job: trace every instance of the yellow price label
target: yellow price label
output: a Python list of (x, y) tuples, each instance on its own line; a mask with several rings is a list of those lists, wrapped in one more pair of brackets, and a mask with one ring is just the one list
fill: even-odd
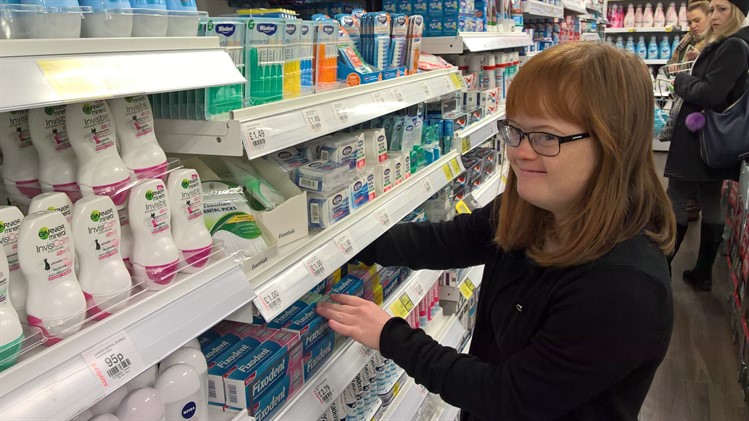
[(457, 158), (453, 158), (449, 163), (452, 170), (453, 174), (457, 175), (461, 173), (462, 169), (459, 162), (458, 162)]
[(404, 318), (404, 319), (408, 316), (409, 312), (399, 300), (397, 300), (389, 306), (389, 309), (392, 314), (397, 317)]
[(36, 60), (37, 65), (47, 81), (58, 94), (63, 97), (102, 97), (111, 96), (113, 92), (131, 82), (119, 70), (118, 65), (99, 57), (85, 57), (87, 58), (63, 59), (40, 59)]
[(410, 313), (410, 311), (414, 308), (414, 304), (410, 297), (407, 293), (403, 293), (399, 298), (399, 300), (403, 306), (406, 310), (406, 311)]
[(636, 32), (636, 29), (634, 28), (627, 28), (627, 32), (631, 32), (632, 33)]
[(673, 27), (671, 26), (666, 26), (664, 29), (665, 32), (671, 32), (673, 31)]
[(459, 214), (470, 214), (471, 210), (463, 200), (461, 200), (456, 203), (455, 208)]
[(461, 150), (463, 154), (467, 152), (471, 149), (471, 146), (470, 137), (465, 137), (461, 138)]
[(459, 290), (466, 300), (470, 299), (472, 296), (474, 292), (476, 287), (475, 286), (469, 278), (466, 278), (459, 286)]
[(464, 81), (462, 77), (462, 76), (457, 73), (451, 73), (450, 76), (451, 81), (455, 89), (461, 89), (465, 87), (464, 85)]
[(442, 167), (442, 169), (448, 181), (453, 179), (454, 176), (452, 171), (449, 165), (448, 164), (444, 164)]

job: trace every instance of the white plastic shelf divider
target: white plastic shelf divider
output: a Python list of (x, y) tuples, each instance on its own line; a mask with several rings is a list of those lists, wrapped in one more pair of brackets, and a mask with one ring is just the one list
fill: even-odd
[(0, 112), (129, 95), (185, 90), (245, 82), (228, 54), (220, 46), (216, 37), (187, 37), (182, 38), (122, 38), (88, 39), (10, 40), (0, 40), (0, 74), (4, 75), (0, 80)]
[(156, 135), (165, 151), (173, 153), (238, 156), (245, 153), (251, 159), (294, 146), (304, 142), (457, 90), (464, 86), (463, 80), (455, 69), (441, 69), (414, 75), (355, 87), (351, 87), (243, 109), (231, 112), (228, 119), (203, 121), (160, 119), (155, 122)]
[(685, 32), (677, 27), (650, 27), (648, 28), (606, 28), (606, 33), (609, 34), (639, 33), (668, 33), (672, 32), (676, 33), (680, 33)]
[[(294, 249), (283, 249), (280, 256), (265, 269), (252, 277), (251, 281), (258, 295), (254, 302), (256, 307), (266, 320), (271, 320), (306, 293), (337, 268), (341, 266), (461, 173), (464, 169), (456, 151), (452, 151), (431, 165), (415, 174), (393, 190), (367, 204), (340, 222), (314, 236)], [(339, 244), (349, 240), (352, 244), (343, 251)], [(312, 264), (323, 267), (317, 271), (310, 270)]]
[(428, 37), (422, 38), (422, 51), (432, 54), (459, 54), (463, 53), (464, 49), (473, 52), (478, 52), (529, 46), (534, 44), (526, 32), (510, 32), (506, 33), (490, 32), (462, 32), (457, 36), (435, 37)]
[(214, 406), (209, 406), (209, 410), (208, 413), (210, 421), (255, 421), (255, 418), (250, 416), (246, 409), (241, 411), (235, 411), (230, 409), (224, 410), (218, 407)]
[(581, 39), (584, 41), (601, 41), (601, 39), (598, 33), (594, 33), (586, 32), (587, 33), (583, 33)]
[[(334, 398), (338, 397), (361, 370), (373, 354), (372, 350), (351, 340), (346, 340), (346, 344), (325, 364), (313, 378), (309, 380), (295, 398), (284, 407), (274, 419), (283, 420), (317, 419), (325, 412), (332, 402), (322, 402), (316, 395), (315, 390), (327, 385), (333, 392), (329, 395)], [(416, 304), (423, 298), (428, 288), (435, 283), (442, 271), (422, 270), (413, 273), (383, 304), (383, 308), (388, 309), (401, 299), (403, 294), (410, 294), (411, 299), (417, 299)], [(418, 299), (420, 291), (423, 291)]]
[[(231, 257), (226, 257), (195, 274), (188, 276), (166, 289), (150, 295), (130, 307), (94, 324), (53, 346), (24, 359), (14, 366), (0, 373), (0, 420), (56, 420), (69, 419), (112, 391), (113, 386), (105, 387), (92, 372), (82, 355), (97, 350), (115, 335), (127, 334), (145, 368), (156, 363), (201, 332), (206, 330), (252, 298), (253, 292), (245, 275)], [(127, 373), (125, 380), (130, 380), (139, 373)]]
[(439, 421), (456, 421), (459, 414), (460, 409), (445, 403), (445, 406), (442, 412), (438, 418)]
[(488, 116), (477, 122), (456, 133), (455, 138), (459, 140), (460, 147), (463, 154), (473, 149), (486, 141), (493, 136), (498, 133), (497, 121), (501, 119), (505, 118), (505, 104), (501, 104), (498, 111), (495, 114)]
[(650, 60), (644, 60), (644, 62), (648, 65), (664, 65), (669, 61), (665, 59), (652, 59)]
[(556, 6), (536, 0), (524, 0), (522, 3), (522, 12), (531, 16), (531, 17), (544, 18), (564, 18), (564, 8), (561, 6)]
[(576, 0), (563, 0), (563, 6), (565, 10), (575, 14), (584, 15), (589, 14), (585, 6), (584, 2), (580, 2)]

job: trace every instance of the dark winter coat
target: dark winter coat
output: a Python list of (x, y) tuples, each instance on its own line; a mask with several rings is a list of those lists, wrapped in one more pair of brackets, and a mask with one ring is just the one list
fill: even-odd
[(674, 84), (676, 94), (685, 100), (677, 117), (664, 173), (666, 177), (687, 181), (698, 182), (717, 181), (727, 179), (739, 179), (739, 164), (725, 169), (715, 169), (707, 166), (701, 158), (698, 133), (691, 132), (684, 123), (689, 114), (702, 111), (706, 108), (721, 111), (738, 100), (746, 89), (749, 65), (749, 55), (740, 38), (749, 43), (749, 28), (744, 28), (735, 34), (719, 42), (707, 45), (703, 49), (692, 70), (692, 74), (678, 74)]

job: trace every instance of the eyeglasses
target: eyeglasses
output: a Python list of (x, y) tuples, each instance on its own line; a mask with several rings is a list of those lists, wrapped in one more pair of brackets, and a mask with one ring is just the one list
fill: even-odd
[(503, 141), (510, 146), (514, 147), (518, 147), (524, 137), (528, 138), (533, 150), (540, 155), (548, 157), (553, 157), (559, 155), (561, 144), (578, 140), (590, 137), (590, 134), (586, 132), (567, 136), (560, 136), (543, 132), (525, 132), (520, 129), (509, 124), (507, 120), (499, 120), (497, 123), (500, 135)]

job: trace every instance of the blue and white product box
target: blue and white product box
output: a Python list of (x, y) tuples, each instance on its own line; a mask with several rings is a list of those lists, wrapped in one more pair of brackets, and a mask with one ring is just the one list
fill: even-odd
[[(411, 174), (411, 167), (410, 152), (400, 151), (395, 151), (390, 153), (390, 156), (399, 161), (395, 162), (402, 162), (402, 167), (400, 168), (401, 174), (401, 180), (404, 181), (410, 178)], [(399, 177), (398, 172), (399, 170), (396, 165), (395, 169), (396, 173), (396, 179)]]
[(445, 15), (455, 15), (459, 13), (460, 8), (460, 4), (459, 0), (444, 0), (443, 5), (443, 11)]
[(295, 169), (310, 162), (310, 160), (306, 157), (302, 151), (296, 148), (287, 149), (275, 152), (269, 155), (268, 159), (280, 165), (285, 171), (291, 175), (294, 174)]
[(344, 184), (340, 189), (331, 192), (315, 193), (308, 194), (308, 205), (310, 228), (325, 229), (349, 215), (351, 211), (350, 207), (349, 188), (348, 184)]
[(204, 348), (201, 348), (204, 355), (206, 359), (207, 364), (209, 365), (224, 352), (235, 344), (240, 340), (237, 336), (233, 335), (229, 335), (227, 336), (223, 336), (219, 338), (212, 342)]
[(351, 169), (357, 168), (358, 154), (358, 145), (357, 138), (350, 136), (337, 136), (337, 137), (326, 139), (320, 143), (320, 159), (323, 160), (347, 165)]
[(307, 350), (313, 343), (328, 331), (330, 331), (327, 321), (316, 313), (316, 303), (313, 303), (300, 313), (289, 326), (285, 329), (299, 336), (302, 346), (303, 351)]
[(405, 176), (404, 171), (405, 171), (403, 162), (402, 155), (398, 155), (392, 154), (389, 159), (393, 162), (394, 185), (396, 186), (400, 184), (405, 180)]
[(456, 36), (458, 33), (458, 18), (455, 16), (443, 16), (443, 36)]
[(348, 275), (346, 275), (341, 281), (334, 285), (331, 290), (331, 294), (337, 294), (350, 295), (359, 297), (363, 297), (364, 292), (364, 288), (363, 281), (359, 278)]
[(349, 165), (320, 160), (299, 166), (296, 170), (295, 184), (306, 190), (316, 192), (330, 191), (346, 184), (351, 175)]
[(398, 4), (400, 0), (383, 0), (382, 3), (383, 11), (390, 13), (397, 13), (398, 11)]
[[(298, 336), (291, 332), (277, 331), (272, 337), (241, 358), (237, 363), (235, 368), (224, 380), (226, 391), (227, 406), (240, 410), (246, 408), (254, 410), (256, 404), (262, 402), (262, 396), (279, 382), (294, 378), (298, 375), (303, 383), (302, 348)], [(294, 390), (290, 390), (289, 394), (293, 394)]]
[(369, 201), (369, 187), (366, 178), (360, 174), (359, 174), (354, 177), (349, 185), (349, 191), (350, 205), (352, 212), (365, 204)]
[(390, 159), (386, 161), (375, 165), (367, 166), (374, 172), (376, 196), (380, 196), (392, 189), (394, 185), (393, 163)]
[(413, 14), (422, 15), (422, 16), (426, 16), (428, 12), (428, 6), (429, 0), (412, 0), (412, 10)]
[(303, 386), (303, 372), (300, 370), (289, 375), (283, 378), (272, 387), (263, 395), (258, 398), (249, 409), (249, 413), (257, 421), (264, 421), (270, 419), (285, 403), (293, 394)]
[(223, 378), (236, 368), (236, 362), (238, 360), (261, 344), (260, 340), (253, 338), (246, 338), (241, 340), (224, 352), (209, 366), (208, 373), (208, 400), (210, 405), (225, 406), (226, 400)]
[(366, 180), (368, 193), (369, 196), (367, 201), (371, 201), (375, 199), (377, 195), (376, 190), (376, 181), (373, 167), (366, 167), (360, 171), (362, 177)]
[(475, 5), (474, 0), (459, 0), (459, 13), (464, 14), (469, 14), (473, 15), (475, 9)]
[(304, 373), (304, 378), (308, 380), (316, 373), (318, 368), (322, 366), (329, 358), (332, 354), (335, 346), (335, 336), (333, 331), (328, 330), (305, 350), (303, 355)]
[(428, 16), (426, 19), (429, 36), (442, 36), (443, 32), (443, 17)]
[[(442, 16), (444, 8), (444, 2), (441, 0), (427, 0), (427, 16)], [(456, 14), (457, 12), (457, 6), (456, 8)]]
[(411, 0), (398, 0), (397, 7), (398, 7), (398, 11), (396, 12), (403, 14), (410, 15), (414, 13), (412, 5)]
[(307, 293), (271, 321), (267, 323), (266, 327), (273, 329), (280, 329), (291, 323), (296, 316), (307, 308), (311, 304), (318, 301), (320, 298), (320, 294)]
[(206, 347), (212, 342), (221, 337), (220, 333), (212, 329), (210, 329), (198, 336), (198, 339), (201, 350), (204, 354), (206, 351)]

